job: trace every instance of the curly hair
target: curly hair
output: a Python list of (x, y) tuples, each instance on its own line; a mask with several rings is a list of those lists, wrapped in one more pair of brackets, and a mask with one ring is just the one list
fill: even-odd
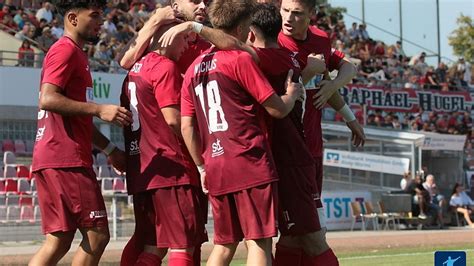
[(76, 9), (88, 9), (93, 7), (101, 9), (105, 8), (107, 1), (105, 0), (54, 0), (50, 2), (57, 7), (57, 9), (60, 14), (64, 16), (68, 11)]

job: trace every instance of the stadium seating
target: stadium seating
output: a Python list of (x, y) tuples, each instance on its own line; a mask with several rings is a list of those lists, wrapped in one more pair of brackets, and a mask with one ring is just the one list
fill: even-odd
[(16, 164), (16, 158), (15, 154), (11, 151), (5, 151), (3, 155), (3, 161), (4, 165), (12, 165)]
[(18, 165), (17, 168), (17, 177), (31, 178), (30, 177), (30, 168), (24, 165)]
[(113, 190), (114, 192), (125, 193), (127, 192), (126, 187), (126, 183), (125, 183), (123, 178), (114, 178), (113, 185)]
[(18, 206), (7, 206), (7, 221), (19, 221), (20, 219), (21, 208)]
[(21, 194), (19, 200), (19, 205), (22, 206), (33, 206), (33, 199), (32, 195), (26, 194)]
[(30, 182), (30, 192), (35, 192), (37, 191), (36, 186), (36, 179), (34, 178), (32, 178)]
[(0, 193), (0, 206), (5, 206), (6, 204), (6, 194), (4, 193)]
[(2, 142), (2, 149), (4, 152), (7, 151), (15, 152), (15, 146), (13, 141), (9, 139), (4, 139)]
[(7, 192), (6, 195), (6, 206), (18, 206), (19, 204), (20, 195), (19, 195), (15, 192)]
[(102, 178), (103, 177), (111, 177), (111, 175), (109, 167), (106, 165), (100, 165), (98, 169), (98, 177)]
[(26, 140), (25, 142), (26, 150), (26, 155), (32, 155), (34, 147), (34, 141), (30, 140)]
[(101, 187), (102, 193), (106, 194), (109, 193), (113, 193), (113, 190), (114, 178), (102, 178), (101, 181)]
[(23, 140), (15, 140), (14, 143), (15, 154), (21, 155), (25, 155), (26, 153), (26, 148), (25, 144)]
[(12, 178), (17, 177), (17, 173), (16, 166), (14, 165), (5, 165), (4, 168), (3, 176), (6, 178)]
[(108, 165), (107, 157), (106, 155), (102, 153), (98, 153), (96, 157), (96, 164), (99, 166)]
[(0, 194), (5, 194), (6, 190), (5, 185), (5, 180), (4, 178), (0, 178)]
[(16, 181), (18, 182), (18, 187), (17, 191), (20, 193), (24, 193), (32, 191), (31, 190), (31, 188), (30, 183), (27, 178), (20, 178)]
[(22, 221), (27, 221), (34, 222), (34, 207), (32, 206), (21, 206), (20, 219)]
[(358, 219), (359, 220), (361, 221), (362, 225), (361, 229), (364, 231), (366, 230), (366, 223), (371, 220), (373, 227), (374, 230), (377, 230), (378, 226), (377, 225), (377, 220), (378, 218), (372, 214), (367, 214), (363, 213), (361, 203), (357, 201), (350, 203), (351, 210), (352, 214), (352, 221), (351, 230), (352, 232)]
[(5, 222), (7, 219), (7, 207), (5, 206), (0, 206), (0, 222)]
[(16, 179), (10, 178), (6, 178), (5, 181), (5, 188), (4, 192), (18, 192), (18, 184)]
[(36, 221), (40, 221), (41, 219), (41, 214), (40, 209), (38, 205), (35, 205), (34, 208), (34, 220)]

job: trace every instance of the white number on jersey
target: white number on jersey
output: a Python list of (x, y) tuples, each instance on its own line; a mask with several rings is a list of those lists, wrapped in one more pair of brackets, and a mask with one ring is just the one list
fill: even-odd
[(130, 82), (128, 83), (128, 87), (130, 98), (130, 108), (133, 116), (132, 131), (137, 131), (140, 127), (139, 115), (138, 110), (138, 100), (136, 94), (136, 83), (132, 82)]
[(206, 91), (207, 101), (209, 110), (210, 111), (206, 112), (204, 97), (204, 92), (203, 88), (202, 83), (195, 87), (195, 92), (199, 99), (202, 107), (202, 109), (208, 123), (209, 132), (212, 133), (212, 132), (225, 131), (228, 129), (228, 124), (225, 118), (225, 115), (221, 105), (221, 99), (218, 85), (217, 81), (213, 80), (208, 82), (206, 86)]

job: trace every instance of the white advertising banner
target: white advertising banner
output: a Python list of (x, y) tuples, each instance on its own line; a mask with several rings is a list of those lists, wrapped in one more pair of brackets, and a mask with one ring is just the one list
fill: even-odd
[[(330, 192), (323, 191), (322, 198), (327, 229), (332, 230), (351, 229), (352, 219), (353, 221), (350, 203), (357, 201), (362, 203), (365, 201), (371, 201), (371, 193), (363, 191), (328, 191)], [(360, 220), (355, 224), (355, 228), (361, 228)]]
[[(38, 96), (40, 81), (41, 69), (13, 67), (0, 67), (0, 105), (13, 106), (32, 106), (34, 107), (38, 105)], [(123, 74), (113, 74), (97, 72), (92, 72), (93, 84), (93, 94), (94, 102), (101, 104), (119, 104), (122, 84), (125, 77)]]
[(422, 148), (424, 150), (442, 150), (459, 151), (463, 151), (466, 139), (466, 135), (461, 135), (439, 134), (433, 134), (422, 132), (425, 136), (424, 142)]
[(409, 158), (402, 158), (385, 156), (375, 155), (364, 153), (352, 152), (329, 149), (324, 149), (324, 157), (323, 164), (327, 166), (331, 166), (345, 168), (369, 171), (379, 172), (391, 174), (402, 175), (408, 171), (410, 162)]

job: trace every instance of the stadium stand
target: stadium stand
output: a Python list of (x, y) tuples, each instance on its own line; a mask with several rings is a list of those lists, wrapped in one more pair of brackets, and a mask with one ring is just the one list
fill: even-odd
[(3, 155), (3, 161), (4, 165), (12, 165), (16, 164), (16, 158), (15, 154), (11, 151), (5, 151)]

